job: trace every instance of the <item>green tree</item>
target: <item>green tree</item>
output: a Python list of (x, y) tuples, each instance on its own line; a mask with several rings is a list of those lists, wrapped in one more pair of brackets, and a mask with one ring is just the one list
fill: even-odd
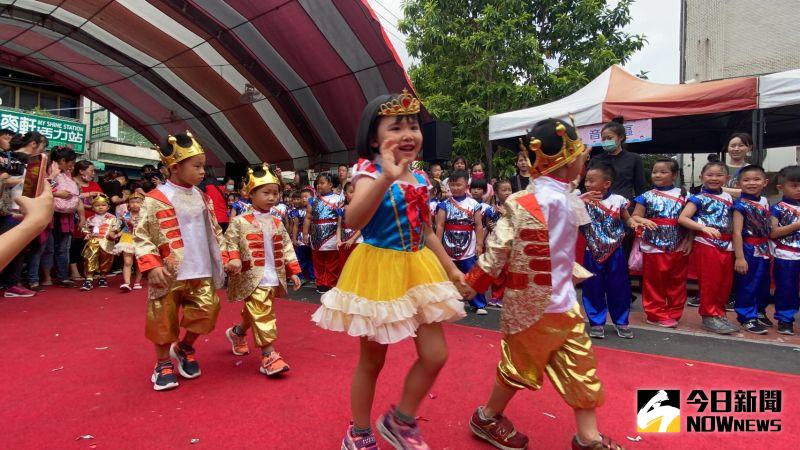
[[(405, 47), (417, 62), (408, 70), (414, 85), (429, 112), (435, 117), (453, 123), (454, 153), (473, 161), (483, 160), (488, 139), (488, 119), (490, 115), (540, 104), (557, 99), (575, 91), (613, 64), (623, 63), (646, 42), (644, 36), (625, 33), (621, 29), (630, 22), (629, 6), (633, 0), (620, 0), (613, 8), (604, 0), (408, 0), (403, 3), (404, 18), (398, 22), (398, 28), (408, 36)], [(514, 158), (504, 158), (496, 163), (497, 172), (513, 171)]]

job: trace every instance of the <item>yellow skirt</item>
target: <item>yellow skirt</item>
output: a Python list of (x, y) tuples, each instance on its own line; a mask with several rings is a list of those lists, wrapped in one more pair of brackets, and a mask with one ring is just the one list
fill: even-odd
[(414, 337), (420, 324), (459, 320), (465, 316), (464, 307), (459, 293), (446, 274), (433, 252), (426, 248), (416, 252), (405, 252), (379, 248), (363, 243), (358, 245), (347, 260), (336, 286), (321, 297), (321, 305), (311, 318), (319, 327), (330, 330), (346, 332), (352, 336), (363, 336), (382, 344), (395, 343), (409, 337)]
[(131, 233), (123, 232), (120, 237), (119, 242), (115, 246), (113, 250), (113, 254), (117, 255), (123, 253), (131, 253), (131, 254), (135, 252), (134, 243), (134, 237)]

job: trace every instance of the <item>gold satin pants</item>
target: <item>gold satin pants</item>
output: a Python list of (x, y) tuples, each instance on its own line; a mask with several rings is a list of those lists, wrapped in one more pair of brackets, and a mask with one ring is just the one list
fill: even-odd
[(82, 255), (84, 259), (84, 269), (87, 277), (94, 273), (98, 273), (104, 275), (108, 273), (112, 266), (114, 255), (101, 249), (99, 239), (93, 238), (88, 240), (82, 252)]
[[(213, 278), (208, 278), (174, 281), (168, 293), (161, 298), (148, 300), (145, 334), (147, 338), (157, 345), (163, 345), (177, 342), (179, 338), (179, 326), (190, 332), (201, 334), (208, 334), (214, 329), (220, 309), (219, 299), (214, 288)], [(179, 309), (183, 310), (179, 321)]]
[(244, 324), (248, 325), (252, 328), (255, 344), (258, 347), (263, 348), (273, 343), (278, 337), (276, 322), (276, 317), (274, 312), (273, 301), (276, 292), (275, 289), (270, 287), (264, 288), (259, 287), (245, 300), (241, 314)]
[(602, 385), (596, 374), (596, 362), (590, 338), (585, 334), (585, 323), (578, 306), (572, 310), (562, 313), (546, 313), (533, 325), (524, 331), (504, 337), (502, 341), (502, 358), (497, 370), (498, 382), (512, 389), (526, 389), (537, 390), (542, 387), (544, 373), (568, 405), (574, 408), (583, 409), (598, 407), (603, 403), (604, 395)]

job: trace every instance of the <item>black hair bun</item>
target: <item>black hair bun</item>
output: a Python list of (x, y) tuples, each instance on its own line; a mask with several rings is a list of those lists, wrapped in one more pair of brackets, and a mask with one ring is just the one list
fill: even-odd
[(624, 124), (624, 117), (620, 115), (612, 118), (611, 121), (612, 122), (620, 124)]

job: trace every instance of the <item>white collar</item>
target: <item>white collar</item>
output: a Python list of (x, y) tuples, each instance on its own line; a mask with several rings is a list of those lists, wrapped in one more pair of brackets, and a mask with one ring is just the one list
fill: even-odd
[(188, 188), (178, 185), (174, 183), (167, 179), (166, 184), (169, 186), (181, 191), (188, 192), (190, 192), (194, 190), (194, 186), (192, 186)]
[(527, 188), (530, 192), (534, 192), (535, 185), (542, 185), (545, 187), (561, 192), (567, 192), (569, 189), (569, 184), (555, 179), (555, 178), (545, 175), (535, 178), (533, 183), (529, 183)]

